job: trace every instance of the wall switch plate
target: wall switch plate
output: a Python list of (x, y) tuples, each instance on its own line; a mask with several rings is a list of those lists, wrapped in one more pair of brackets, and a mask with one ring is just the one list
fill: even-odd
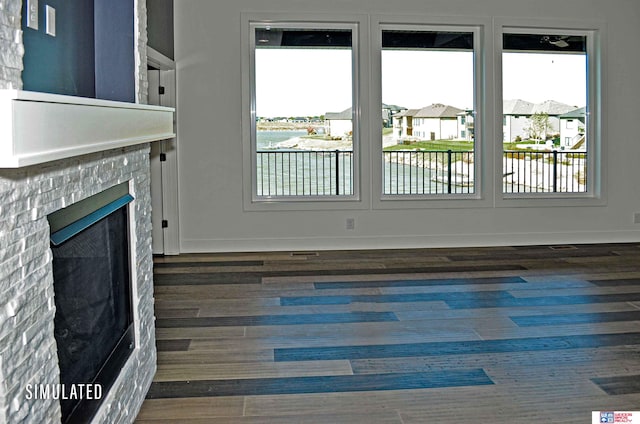
[(55, 8), (51, 7), (50, 5), (46, 5), (45, 9), (46, 13), (46, 34), (55, 37), (56, 35), (56, 17)]
[(634, 213), (634, 223), (639, 224), (640, 224), (640, 213)]
[(346, 229), (349, 230), (354, 230), (355, 228), (355, 219), (353, 218), (347, 218), (346, 221)]
[(27, 27), (38, 31), (38, 0), (27, 0), (26, 4), (27, 12), (26, 10), (27, 16)]

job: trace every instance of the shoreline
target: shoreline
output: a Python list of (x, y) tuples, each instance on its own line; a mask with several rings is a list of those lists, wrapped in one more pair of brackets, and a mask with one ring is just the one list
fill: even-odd
[(299, 137), (294, 137), (287, 140), (282, 141), (275, 144), (276, 149), (314, 150), (325, 150), (332, 151), (336, 150), (345, 151), (353, 151), (352, 140), (330, 140), (310, 139), (306, 139)]

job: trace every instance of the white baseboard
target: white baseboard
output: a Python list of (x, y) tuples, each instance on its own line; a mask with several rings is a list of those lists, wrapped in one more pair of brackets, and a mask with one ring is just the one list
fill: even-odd
[(576, 232), (488, 234), (442, 235), (418, 236), (385, 236), (319, 237), (244, 239), (186, 239), (181, 241), (181, 253), (245, 252), (260, 251), (339, 250), (368, 249), (434, 248), (507, 246), (572, 244), (613, 243), (629, 243), (640, 242), (640, 230), (638, 231)]

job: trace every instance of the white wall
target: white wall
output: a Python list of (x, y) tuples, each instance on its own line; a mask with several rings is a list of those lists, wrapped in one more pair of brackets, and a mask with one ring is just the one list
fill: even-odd
[(419, 137), (425, 140), (431, 140), (431, 133), (434, 133), (434, 140), (447, 139), (453, 139), (457, 138), (458, 132), (458, 121), (453, 119), (425, 118), (414, 118), (414, 123), (413, 132), (414, 136)]
[[(541, 0), (534, 2), (526, 0), (436, 0), (426, 2), (422, 0), (328, 0), (321, 2), (310, 0), (240, 0), (232, 2), (216, 2), (208, 0), (175, 0), (180, 178), (181, 247), (184, 252), (203, 251), (240, 251), (274, 249), (362, 248), (630, 241), (640, 241), (640, 224), (633, 224), (633, 214), (640, 211), (640, 176), (636, 163), (640, 153), (633, 116), (640, 93), (640, 87), (634, 83), (640, 68), (640, 52), (636, 46), (640, 36), (640, 3), (635, 0)], [(272, 205), (263, 206), (261, 211), (248, 211), (243, 203), (242, 126), (241, 12), (269, 12), (332, 13), (339, 10), (342, 14), (354, 13), (367, 14), (391, 13), (409, 16), (465, 15), (469, 17), (505, 17), (600, 22), (606, 25), (604, 100), (605, 123), (604, 196), (599, 206), (530, 206), (502, 201), (500, 192), (493, 194), (494, 179), (484, 179), (484, 198), (475, 203), (463, 202), (457, 207), (437, 207), (417, 208), (414, 203), (398, 209), (379, 201), (379, 196), (369, 191), (372, 179), (370, 163), (376, 164), (367, 140), (362, 141), (363, 201), (356, 205), (320, 205), (314, 210), (283, 211)], [(485, 136), (501, 139), (501, 122), (488, 107), (484, 114), (497, 124), (497, 129), (485, 128)], [(345, 230), (345, 218), (355, 218), (355, 230)], [(488, 105), (496, 103), (492, 92), (487, 92)], [(498, 163), (492, 156), (485, 159), (488, 166)]]

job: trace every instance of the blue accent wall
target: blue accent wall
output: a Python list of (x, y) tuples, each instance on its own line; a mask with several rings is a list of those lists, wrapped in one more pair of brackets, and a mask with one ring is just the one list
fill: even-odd
[[(22, 26), (25, 51), (22, 77), (24, 90), (121, 101), (135, 102), (135, 72), (134, 7), (133, 0), (39, 0), (39, 27), (37, 31), (26, 26), (26, 1), (24, 1)], [(56, 37), (46, 35), (45, 8), (47, 4), (56, 9)]]
[[(26, 0), (23, 3), (23, 36), (25, 51), (24, 55), (23, 86), (25, 90), (87, 97), (95, 97), (94, 52), (94, 8), (93, 1), (79, 0), (39, 0), (39, 27), (37, 31), (26, 27)], [(56, 9), (56, 37), (45, 35), (45, 7), (46, 3)]]
[(134, 41), (134, 7), (133, 0), (95, 0), (94, 4), (95, 24), (95, 55), (96, 97), (101, 99), (131, 102), (135, 102), (135, 83), (134, 78), (135, 72)]

